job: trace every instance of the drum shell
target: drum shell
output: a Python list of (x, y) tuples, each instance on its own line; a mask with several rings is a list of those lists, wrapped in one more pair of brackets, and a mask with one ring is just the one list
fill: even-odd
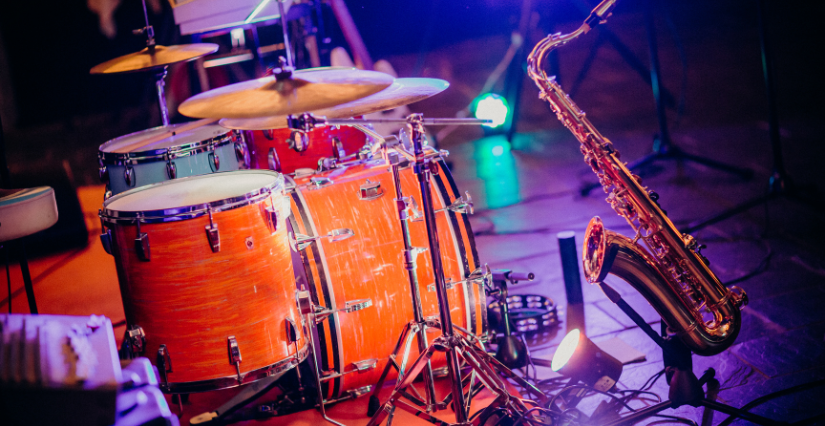
[[(292, 197), (296, 232), (308, 235), (322, 235), (334, 229), (347, 228), (354, 230), (353, 237), (335, 243), (323, 239), (302, 251), (315, 303), (328, 307), (342, 307), (346, 301), (370, 298), (374, 306), (356, 312), (336, 315), (319, 325), (319, 349), (321, 368), (331, 373), (348, 373), (330, 381), (325, 393), (328, 399), (341, 398), (347, 391), (375, 384), (384, 368), (405, 325), (414, 318), (410, 285), (403, 259), (404, 246), (399, 218), (395, 205), (393, 180), (388, 166), (373, 163), (338, 169), (313, 176), (332, 180), (332, 184), (316, 189), (309, 182), (310, 177), (298, 178)], [(469, 223), (463, 216), (450, 212), (439, 212), (436, 217), (445, 278), (457, 284), (479, 266)], [(487, 332), (484, 288), (474, 283), (459, 283), (447, 291), (454, 324), (482, 337)], [(417, 256), (417, 274), (424, 316), (437, 316), (437, 294), (430, 288), (434, 281), (430, 253), (426, 250)], [(436, 209), (443, 208), (459, 195), (445, 167), (441, 173), (433, 178), (431, 188)], [(420, 207), (421, 199), (417, 179), (410, 168), (401, 169), (401, 183), (404, 196), (414, 196)], [(428, 248), (426, 226), (423, 220), (409, 223), (413, 247)], [(384, 195), (372, 200), (359, 199), (359, 187), (368, 180), (372, 183), (380, 182)], [(356, 362), (378, 359), (375, 368), (360, 372), (351, 372)], [(433, 361), (435, 369), (445, 365), (443, 355), (437, 354)], [(417, 346), (413, 340), (409, 363), (418, 356)], [(428, 334), (430, 341), (441, 333), (432, 329)], [(395, 370), (391, 370), (390, 379), (397, 377)]]
[[(213, 214), (213, 223), (217, 225), (220, 233), (220, 251), (213, 254), (204, 229), (210, 223), (208, 215), (162, 223), (142, 223), (139, 230), (149, 236), (150, 261), (139, 260), (135, 247), (136, 225), (121, 221), (105, 223), (112, 232), (113, 251), (128, 325), (141, 327), (146, 335), (145, 355), (155, 364), (159, 346), (165, 344), (171, 359), (172, 371), (166, 374), (170, 391), (197, 391), (236, 386), (237, 373), (228, 356), (228, 336), (234, 336), (241, 352), (240, 370), (246, 383), (266, 376), (266, 370), (275, 365), (294, 364), (305, 355), (306, 345), (296, 304), (293, 271), (284, 214), (279, 218), (276, 232), (272, 233), (266, 208), (270, 204), (268, 197), (256, 203)], [(296, 346), (287, 341), (287, 318), (297, 325), (300, 356), (296, 357)]]
[[(120, 155), (107, 151), (109, 146), (118, 143), (120, 138), (114, 139), (99, 147), (99, 161), (106, 170), (108, 189), (115, 195), (133, 188), (170, 180), (167, 163), (174, 163), (176, 178), (239, 170), (247, 168), (247, 159), (237, 153), (236, 145), (242, 145), (241, 151), (246, 152), (246, 142), (242, 133), (225, 129), (225, 133), (215, 137), (212, 150), (205, 146), (195, 149), (188, 149), (184, 146), (173, 146), (168, 148), (149, 151), (134, 151), (128, 153), (129, 159), (124, 158), (126, 154)], [(135, 137), (144, 132), (147, 139), (166, 129), (173, 130), (176, 126), (162, 127), (142, 131), (121, 137), (134, 139), (136, 144), (141, 142)], [(132, 169), (131, 184), (125, 179), (127, 169)], [(219, 158), (217, 169), (211, 157), (215, 155)], [(197, 144), (207, 145), (207, 141), (201, 141)], [(166, 155), (166, 150), (171, 155)]]
[(307, 133), (309, 144), (306, 150), (299, 152), (289, 147), (287, 141), (291, 135), (291, 129), (276, 129), (264, 131), (253, 131), (251, 139), (248, 143), (250, 154), (250, 168), (274, 170), (270, 165), (270, 152), (273, 148), (277, 154), (280, 168), (274, 171), (285, 173), (291, 173), (300, 168), (318, 169), (318, 160), (325, 158), (337, 158), (335, 138), (339, 141), (346, 154), (351, 154), (360, 150), (366, 144), (366, 136), (363, 132), (348, 126), (336, 127), (323, 127), (315, 129)]

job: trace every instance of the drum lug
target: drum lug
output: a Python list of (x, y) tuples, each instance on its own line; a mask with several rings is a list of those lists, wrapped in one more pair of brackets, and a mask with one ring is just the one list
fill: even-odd
[(240, 135), (234, 143), (234, 148), (237, 160), (243, 165), (242, 169), (249, 169), (249, 158), (247, 152), (246, 144)]
[(111, 230), (106, 229), (100, 236), (100, 239), (103, 247), (106, 253), (113, 256), (112, 249), (112, 237)]
[(278, 223), (279, 215), (277, 210), (273, 206), (269, 206), (265, 208), (267, 219), (271, 228), (271, 233), (274, 234), (278, 229)]
[(285, 318), (286, 334), (288, 343), (294, 343), (299, 340), (298, 329), (294, 321), (290, 318)]
[(314, 313), (316, 324), (319, 324), (336, 312), (348, 313), (352, 313), (372, 306), (373, 304), (371, 299), (359, 299), (345, 302), (344, 308), (336, 309), (329, 309), (321, 306), (315, 305), (313, 307), (315, 311)]
[(168, 389), (168, 378), (167, 373), (172, 373), (172, 367), (171, 358), (167, 348), (165, 344), (160, 344), (156, 357), (156, 364), (160, 378), (160, 387), (163, 389)]
[(102, 183), (108, 183), (109, 181), (109, 174), (108, 167), (105, 165), (101, 165), (99, 168), (99, 176)]
[(274, 171), (281, 171), (281, 164), (277, 153), (274, 147), (269, 149), (267, 158), (268, 162), (269, 168)]
[[(445, 281), (445, 286), (447, 290), (453, 289), (452, 288), (457, 284), (453, 282), (451, 278), (447, 278)], [(428, 291), (434, 292), (436, 291), (435, 287), (435, 283), (434, 283), (427, 286)]]
[(238, 382), (241, 383), (242, 381), (242, 377), (239, 366), (242, 361), (241, 353), (237, 342), (235, 336), (228, 336), (227, 339), (228, 348), (229, 362), (236, 367), (237, 377)]
[(377, 359), (368, 359), (360, 361), (353, 362), (352, 366), (353, 365), (356, 371), (361, 372), (369, 370), (375, 368), (377, 365)]
[(140, 223), (140, 219), (139, 217), (136, 223), (137, 229), (137, 236), (135, 240), (135, 246), (136, 254), (139, 259), (143, 261), (150, 261), (150, 246), (148, 236), (148, 234), (141, 232)]
[(262, 130), (262, 134), (263, 134), (265, 138), (271, 141), (274, 140), (274, 133), (272, 129), (268, 129), (266, 130)]
[(133, 325), (125, 331), (123, 341), (120, 352), (120, 358), (126, 360), (135, 358), (144, 354), (145, 346), (145, 334), (141, 326)]
[(205, 228), (210, 247), (213, 253), (216, 253), (220, 251), (220, 236), (217, 224), (212, 223), (214, 224), (206, 225)]
[(363, 201), (367, 201), (376, 199), (380, 197), (384, 194), (384, 190), (381, 186), (380, 182), (371, 182), (368, 178), (364, 184), (360, 185), (359, 192), (359, 199)]
[(172, 161), (168, 161), (166, 165), (167, 174), (170, 179), (176, 179), (177, 175), (176, 168), (176, 164)]
[(124, 178), (127, 186), (129, 187), (133, 187), (135, 182), (134, 170), (132, 167), (128, 166), (125, 169), (124, 174)]
[(437, 213), (450, 210), (451, 211), (456, 213), (467, 214), (473, 214), (474, 210), (474, 206), (472, 198), (469, 193), (470, 192), (465, 191), (465, 196), (462, 196), (455, 199), (451, 205), (441, 209), (435, 211)]
[(333, 154), (335, 159), (340, 160), (346, 156), (346, 152), (341, 141), (339, 137), (332, 137), (333, 150)]
[(210, 167), (213, 172), (218, 172), (220, 169), (220, 159), (216, 152), (212, 152), (208, 155), (210, 162), (209, 161)]
[(340, 229), (335, 229), (324, 235), (312, 237), (301, 234), (295, 234), (296, 240), (298, 244), (298, 250), (302, 250), (309, 246), (311, 243), (323, 238), (329, 238), (329, 242), (338, 242), (352, 237), (355, 233), (351, 229), (345, 228), (338, 228)]
[(287, 140), (288, 146), (297, 152), (301, 152), (305, 151), (308, 147), (309, 143), (308, 137), (306, 133), (301, 131), (292, 131), (290, 137), (291, 138)]
[(322, 188), (329, 185), (333, 184), (333, 181), (331, 179), (324, 177), (311, 177), (308, 186), (308, 190), (313, 190)]

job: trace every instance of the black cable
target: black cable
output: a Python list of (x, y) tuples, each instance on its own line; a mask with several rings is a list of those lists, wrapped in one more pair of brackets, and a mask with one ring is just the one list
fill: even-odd
[(750, 272), (744, 275), (732, 280), (726, 282), (725, 285), (730, 285), (738, 283), (749, 279), (764, 272), (769, 268), (770, 260), (773, 255), (773, 251), (771, 246), (766, 243), (767, 245), (768, 252), (759, 264)]
[[(763, 403), (776, 398), (794, 393), (803, 391), (820, 386), (825, 385), (825, 379), (794, 386), (761, 396), (744, 405), (740, 410), (747, 411)], [(730, 416), (716, 426), (729, 426), (731, 423), (738, 418), (734, 416)], [(815, 418), (810, 418), (796, 423), (803, 424)]]

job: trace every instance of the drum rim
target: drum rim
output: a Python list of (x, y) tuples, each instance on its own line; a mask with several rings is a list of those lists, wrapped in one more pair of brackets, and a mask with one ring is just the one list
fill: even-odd
[[(191, 176), (160, 182), (131, 189), (120, 193), (104, 201), (103, 208), (99, 213), (100, 219), (108, 223), (133, 222), (139, 219), (141, 223), (159, 223), (186, 220), (209, 214), (238, 208), (257, 203), (276, 192), (285, 190), (285, 181), (282, 173), (266, 170), (237, 170), (201, 175)], [(163, 186), (180, 184), (184, 182), (199, 179), (213, 178), (227, 174), (265, 174), (276, 178), (272, 183), (237, 196), (209, 202), (158, 210), (127, 211), (113, 210), (107, 207), (117, 200), (144, 191)]]
[[(135, 132), (112, 139), (99, 146), (98, 158), (106, 164), (115, 165), (131, 165), (149, 162), (155, 162), (159, 160), (172, 160), (179, 158), (187, 157), (216, 149), (232, 142), (236, 137), (240, 137), (241, 132), (225, 128), (226, 132), (212, 138), (199, 141), (151, 150), (121, 153), (109, 152), (103, 150), (110, 146), (119, 139), (124, 138), (146, 132), (161, 129), (168, 126), (158, 126), (156, 127)], [(168, 127), (179, 126), (178, 124)], [(209, 126), (214, 124), (206, 124)]]
[(297, 356), (291, 356), (277, 362), (243, 374), (240, 382), (237, 375), (223, 377), (198, 381), (182, 382), (168, 382), (159, 384), (160, 389), (166, 393), (193, 393), (210, 391), (233, 388), (255, 382), (282, 372), (286, 372), (298, 366), (307, 359), (310, 349), (305, 339), (305, 343), (298, 351)]

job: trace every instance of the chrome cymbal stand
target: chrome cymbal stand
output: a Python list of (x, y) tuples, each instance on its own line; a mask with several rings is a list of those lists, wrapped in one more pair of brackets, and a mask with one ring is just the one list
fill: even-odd
[[(163, 126), (169, 126), (170, 123), (169, 118), (168, 108), (165, 95), (165, 78), (167, 74), (168, 66), (163, 66), (155, 71), (155, 85), (158, 98), (160, 116)], [(148, 15), (146, 4), (146, 0), (142, 0), (143, 9), (145, 21), (145, 27), (133, 30), (133, 34), (137, 35), (146, 34), (147, 38), (147, 48), (150, 54), (154, 54), (156, 46), (153, 27), (149, 24)]]
[[(455, 332), (452, 322), (437, 233), (434, 208), (430, 184), (431, 174), (439, 172), (434, 161), (439, 157), (438, 153), (426, 153), (423, 147), (425, 119), (419, 114), (412, 114), (406, 120), (413, 148), (414, 159), (413, 168), (418, 179), (435, 281), (435, 288), (439, 305), (439, 323), (442, 333), (424, 350), (405, 375), (398, 382), (388, 401), (380, 407), (367, 425), (374, 426), (380, 424), (398, 407), (432, 423), (442, 425), (449, 424), (424, 412), (414, 396), (408, 393), (415, 379), (430, 366), (430, 361), (436, 350), (446, 354), (448, 376), (451, 387), (451, 401), (456, 425), (480, 424), (495, 416), (531, 421), (526, 415), (528, 410), (525, 401), (509, 394), (499, 372), (512, 373), (460, 333)], [(470, 422), (469, 401), (464, 392), (465, 386), (461, 378), (460, 361), (467, 363), (472, 370), (469, 393), (472, 394), (472, 386), (475, 376), (495, 396), (495, 400)], [(417, 406), (401, 400), (402, 396)], [(434, 409), (442, 408), (435, 405)]]

